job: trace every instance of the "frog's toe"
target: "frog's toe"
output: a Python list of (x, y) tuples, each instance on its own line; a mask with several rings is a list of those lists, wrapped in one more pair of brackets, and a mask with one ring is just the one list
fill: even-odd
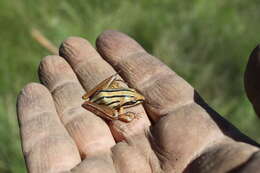
[(135, 117), (135, 113), (131, 112), (127, 112), (123, 114), (120, 114), (119, 116), (119, 120), (126, 122), (131, 122)]

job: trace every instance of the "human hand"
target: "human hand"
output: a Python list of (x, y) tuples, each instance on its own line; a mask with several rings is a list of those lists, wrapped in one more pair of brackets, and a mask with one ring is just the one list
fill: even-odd
[[(17, 108), (23, 151), (28, 171), (33, 173), (60, 172), (73, 172), (77, 173), (88, 172), (105, 172), (109, 173), (122, 172), (126, 173), (137, 172), (147, 173), (154, 172), (215, 172), (242, 171), (249, 172), (260, 168), (260, 160), (259, 145), (241, 133), (208, 106), (190, 85), (157, 59), (148, 54), (144, 49), (133, 40), (124, 34), (114, 31), (106, 31), (96, 40), (97, 51), (84, 39), (76, 37), (69, 38), (63, 42), (60, 48), (60, 56), (48, 56), (43, 59), (39, 67), (39, 78), (43, 85), (34, 83), (30, 83), (22, 90), (18, 100)], [(136, 88), (146, 99), (145, 104), (129, 108), (139, 116), (130, 123), (125, 123), (117, 120), (111, 121), (107, 124), (99, 117), (81, 107), (83, 101), (80, 96), (94, 87), (101, 81), (115, 73), (115, 71), (120, 71), (120, 75), (132, 88)]]

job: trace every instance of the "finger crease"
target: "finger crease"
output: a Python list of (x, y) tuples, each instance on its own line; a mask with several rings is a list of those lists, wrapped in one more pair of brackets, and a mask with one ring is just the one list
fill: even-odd
[(70, 80), (66, 81), (64, 81), (55, 85), (50, 91), (52, 94), (56, 92), (54, 91), (60, 90), (60, 89), (69, 85), (74, 85), (78, 86), (80, 84), (78, 82)]
[[(70, 122), (74, 120), (75, 118), (80, 117), (80, 115), (84, 114), (88, 111), (80, 107), (68, 107), (70, 108), (66, 108), (61, 114), (61, 117), (60, 117), (63, 122), (64, 126), (65, 126)], [(67, 117), (64, 117), (65, 116)]]
[(84, 68), (88, 67), (89, 66), (91, 65), (89, 64), (95, 63), (99, 63), (100, 61), (99, 59), (103, 60), (102, 59), (100, 56), (96, 55), (97, 56), (89, 56), (86, 58), (85, 58), (79, 63), (75, 66), (73, 67), (76, 72), (78, 69), (83, 67)]
[(56, 112), (46, 111), (41, 111), (43, 112), (38, 112), (34, 114), (32, 114), (31, 118), (21, 123), (21, 126), (25, 125), (23, 124), (28, 124), (29, 122), (34, 121), (34, 120), (39, 118), (40, 117), (45, 117), (51, 114), (56, 114)]
[[(38, 141), (34, 143), (28, 151), (29, 152), (24, 153), (26, 157), (27, 156), (30, 155), (31, 152), (35, 150), (35, 148), (42, 147), (41, 145), (45, 143), (47, 144), (52, 142), (49, 141), (60, 141), (62, 140), (70, 143), (72, 144), (74, 143), (70, 140), (67, 139), (69, 139), (68, 136), (62, 135), (49, 136), (51, 135), (49, 134), (47, 135), (45, 135), (38, 139)], [(51, 149), (47, 147), (44, 149), (49, 150)], [(50, 146), (54, 146), (56, 145), (52, 145)], [(54, 142), (53, 144), (55, 144)]]
[(178, 111), (185, 108), (190, 106), (194, 104), (197, 104), (192, 100), (190, 101), (188, 101), (182, 104), (172, 105), (168, 108), (167, 106), (165, 109), (160, 109), (162, 110), (160, 115), (164, 116), (172, 114), (174, 114)]
[(131, 57), (139, 57), (145, 55), (149, 55), (146, 51), (142, 50), (142, 51), (135, 52), (128, 55), (124, 57), (124, 56), (120, 58), (125, 59), (131, 59)]
[[(150, 87), (151, 85), (157, 82), (161, 84), (162, 85), (164, 84), (159, 82), (162, 81), (164, 81), (164, 79), (174, 78), (176, 77), (175, 73), (173, 74), (168, 72), (162, 71), (164, 72), (158, 71), (156, 71), (156, 72), (150, 75), (146, 75), (148, 76), (144, 77), (144, 80), (140, 80), (140, 81), (136, 83), (136, 87), (139, 88), (144, 88), (142, 89)], [(145, 75), (144, 73), (143, 77)]]

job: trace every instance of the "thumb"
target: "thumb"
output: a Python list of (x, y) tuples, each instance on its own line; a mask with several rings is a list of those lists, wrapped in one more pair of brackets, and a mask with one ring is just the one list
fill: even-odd
[(252, 52), (249, 58), (248, 62), (244, 76), (244, 82), (246, 93), (249, 99), (252, 104), (257, 115), (260, 117), (260, 91), (259, 93), (260, 87), (260, 82), (259, 78), (260, 72), (260, 45), (258, 45)]

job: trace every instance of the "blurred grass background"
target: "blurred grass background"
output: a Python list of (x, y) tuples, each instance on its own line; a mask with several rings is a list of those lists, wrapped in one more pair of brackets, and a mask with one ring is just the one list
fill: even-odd
[(48, 38), (58, 46), (62, 40), (69, 36), (81, 36), (88, 39), (94, 45), (96, 37), (103, 31), (107, 29), (114, 29), (127, 33), (138, 41), (149, 52), (160, 58), (185, 79), (194, 86), (210, 105), (246, 134), (260, 142), (260, 121), (255, 115), (244, 93), (243, 84), (243, 74), (249, 54), (260, 41), (259, 29), (260, 3), (256, 0), (245, 1), (239, 0), (215, 0), (211, 1), (203, 0), (180, 1), (174, 0), (128, 0), (122, 1), (80, 0), (76, 1), (64, 0), (46, 0), (42, 1), (28, 0), (0, 0), (0, 7), (0, 57), (1, 61), (0, 70), (0, 172), (12, 173), (19, 172), (25, 172), (25, 165), (22, 157), (15, 106), (17, 94), (27, 82), (38, 81), (37, 74), (37, 67), (41, 58), (49, 53), (43, 48), (31, 37), (30, 32), (33, 27), (39, 29)]

